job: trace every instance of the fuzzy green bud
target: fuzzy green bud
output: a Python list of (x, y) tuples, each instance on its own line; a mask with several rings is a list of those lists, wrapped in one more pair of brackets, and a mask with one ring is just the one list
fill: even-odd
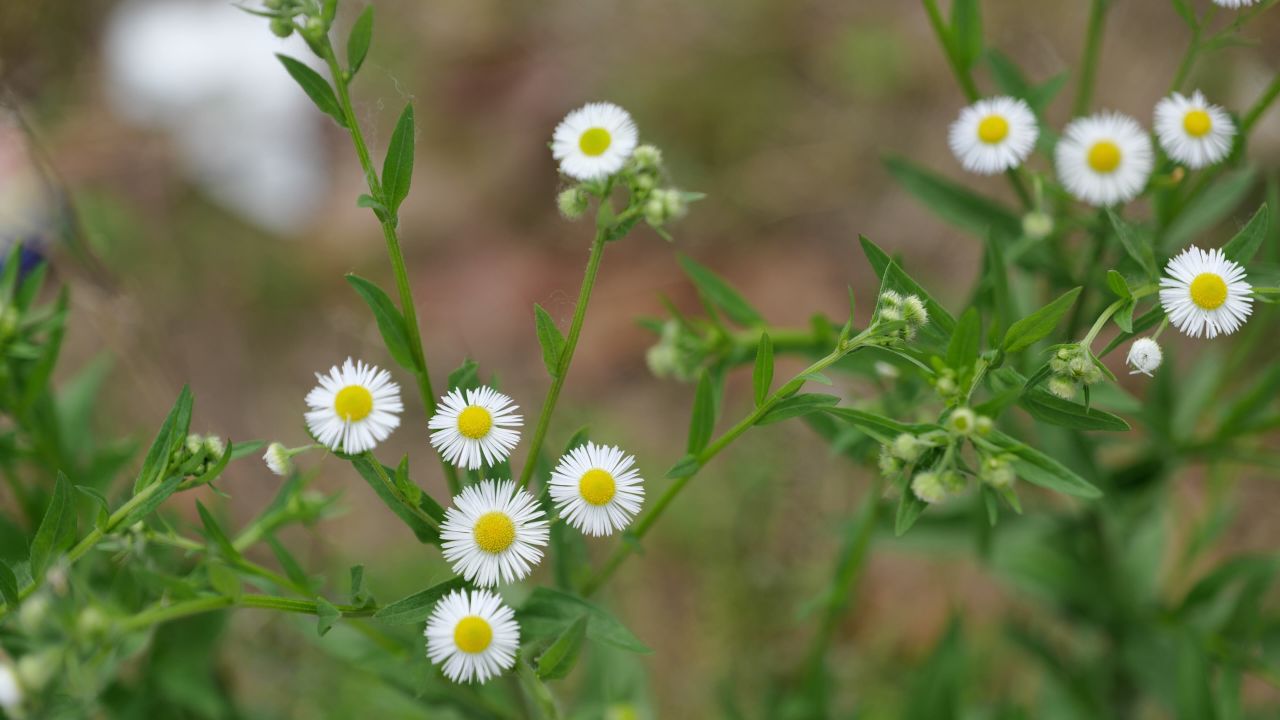
[(1054, 231), (1054, 221), (1052, 217), (1045, 213), (1038, 211), (1033, 211), (1023, 216), (1022, 221), (1022, 227), (1024, 235), (1028, 238), (1034, 240), (1041, 240), (1049, 236)]
[(904, 300), (902, 304), (903, 319), (908, 325), (914, 329), (922, 327), (928, 323), (928, 313), (924, 303), (917, 295), (909, 295)]
[(579, 186), (563, 190), (557, 197), (557, 206), (561, 214), (567, 219), (576, 220), (582, 217), (589, 208), (589, 194)]
[(990, 434), (994, 427), (993, 421), (990, 417), (983, 415), (977, 415), (974, 428), (976, 433), (981, 436), (985, 436)]
[(888, 477), (896, 474), (902, 469), (902, 465), (899, 459), (895, 457), (891, 449), (887, 446), (881, 446), (878, 461), (879, 469), (882, 475)]
[(645, 144), (635, 148), (632, 157), (632, 162), (637, 169), (643, 171), (653, 171), (658, 169), (662, 163), (662, 154), (660, 149), (652, 145)]
[(1073, 398), (1076, 392), (1076, 384), (1071, 380), (1063, 376), (1055, 376), (1050, 379), (1047, 384), (1049, 392), (1058, 397), (1065, 400), (1069, 400)]
[(983, 460), (980, 470), (979, 477), (985, 483), (996, 489), (1004, 489), (1010, 487), (1016, 478), (1016, 474), (1007, 455), (987, 457)]
[(892, 454), (899, 459), (907, 463), (915, 462), (918, 459), (924, 448), (924, 444), (915, 436), (907, 433), (899, 434), (894, 440), (892, 447)]
[(291, 20), (284, 18), (273, 18), (270, 23), (270, 29), (273, 34), (280, 38), (287, 38), (292, 35), (294, 28)]
[(205, 436), (203, 445), (206, 452), (213, 457), (220, 459), (225, 452), (226, 448), (224, 441), (218, 436), (215, 435)]
[(935, 472), (924, 472), (916, 475), (912, 478), (911, 489), (914, 495), (919, 499), (930, 504), (938, 503), (946, 499), (950, 493), (942, 475)]

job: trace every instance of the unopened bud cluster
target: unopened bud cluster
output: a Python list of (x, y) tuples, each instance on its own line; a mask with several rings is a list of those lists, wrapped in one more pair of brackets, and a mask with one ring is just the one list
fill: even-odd
[[(964, 491), (967, 485), (966, 474), (973, 474), (982, 482), (1000, 491), (1009, 491), (1015, 479), (1010, 457), (1003, 454), (993, 455), (984, 448), (990, 445), (973, 439), (991, 434), (994, 424), (991, 418), (977, 413), (970, 408), (962, 406), (955, 409), (944, 419), (942, 430), (934, 430), (920, 434), (902, 433), (880, 448), (879, 468), (884, 477), (892, 477), (905, 472), (912, 473), (907, 479), (907, 486), (915, 497), (929, 504), (936, 504)], [(960, 452), (966, 443), (972, 443), (981, 461), (977, 472), (970, 470), (959, 461)], [(920, 465), (926, 469), (915, 472)]]
[(658, 378), (674, 378), (681, 381), (688, 381), (694, 378), (702, 364), (705, 353), (704, 342), (693, 333), (689, 332), (680, 321), (672, 319), (666, 321), (662, 326), (658, 342), (646, 351), (646, 362), (651, 372)]
[(1073, 398), (1078, 387), (1093, 384), (1103, 379), (1104, 374), (1090, 350), (1080, 343), (1058, 347), (1049, 363), (1052, 374), (1047, 384), (1049, 391), (1060, 398), (1068, 400)]
[(928, 324), (929, 318), (925, 303), (917, 296), (913, 294), (904, 296), (894, 290), (886, 290), (880, 294), (877, 310), (877, 317), (880, 322), (889, 324), (885, 331), (885, 337), (894, 340), (912, 341), (921, 328)]
[(208, 435), (190, 434), (182, 447), (174, 451), (171, 457), (171, 464), (175, 467), (183, 468), (187, 475), (198, 476), (203, 474), (219, 462), (226, 451), (225, 442), (219, 437), (215, 435)]

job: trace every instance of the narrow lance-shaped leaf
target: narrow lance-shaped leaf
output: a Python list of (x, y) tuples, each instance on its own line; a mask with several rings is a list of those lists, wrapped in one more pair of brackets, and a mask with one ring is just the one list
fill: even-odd
[(585, 613), (562, 632), (545, 652), (538, 658), (537, 671), (538, 677), (545, 680), (562, 678), (568, 675), (575, 665), (585, 638), (590, 616)]
[(317, 72), (298, 60), (282, 54), (277, 54), (278, 58), (288, 72), (321, 111), (327, 114), (341, 127), (347, 127), (340, 104), (330, 84)]
[(173, 453), (185, 440), (189, 427), (193, 406), (193, 398), (189, 388), (184, 386), (147, 454), (140, 472), (135, 482), (134, 490), (135, 494), (150, 485), (163, 479)]
[(411, 184), (415, 152), (415, 131), (413, 106), (410, 104), (405, 107), (392, 134), (383, 166), (382, 179), (383, 202), (388, 211), (394, 216), (408, 194)]
[(758, 312), (747, 303), (745, 299), (725, 281), (710, 270), (687, 257), (681, 256), (679, 261), (683, 269), (706, 299), (736, 323), (746, 326), (762, 325), (763, 319)]
[(770, 336), (766, 333), (762, 333), (759, 341), (753, 375), (753, 386), (755, 403), (758, 408), (767, 398), (773, 380), (774, 364), (774, 355), (772, 342)]
[(716, 419), (715, 394), (711, 373), (703, 371), (700, 376), (695, 395), (688, 436), (687, 450), (689, 454), (696, 455), (708, 444), (713, 432)]
[(985, 238), (990, 230), (1006, 237), (1020, 237), (1022, 230), (1020, 218), (1006, 207), (992, 200), (974, 193), (966, 188), (927, 171), (901, 158), (891, 157), (884, 161), (887, 168), (900, 185), (943, 220), (974, 235)]
[(1227, 259), (1242, 265), (1248, 265), (1267, 236), (1269, 223), (1269, 207), (1264, 203), (1246, 225), (1222, 249)]
[(542, 350), (544, 364), (548, 372), (553, 378), (559, 374), (559, 365), (565, 344), (564, 338), (554, 321), (544, 308), (535, 303), (535, 321), (537, 337)]
[(69, 545), (74, 531), (75, 519), (75, 511), (70, 490), (71, 484), (64, 474), (58, 472), (52, 497), (30, 546), (30, 569), (33, 578), (40, 578), (54, 557)]
[(982, 54), (983, 47), (982, 24), (979, 0), (955, 0), (953, 5), (951, 34), (955, 53), (963, 68), (970, 69)]
[(1138, 236), (1136, 229), (1130, 225), (1112, 210), (1108, 210), (1107, 214), (1118, 239), (1125, 251), (1142, 269), (1149, 280), (1158, 274), (1151, 242)]
[(386, 605), (375, 614), (373, 618), (388, 624), (413, 624), (421, 622), (427, 618), (438, 600), (451, 591), (465, 587), (465, 580), (461, 577), (456, 577)]
[(1047, 305), (1010, 326), (1002, 343), (1002, 349), (1009, 353), (1018, 351), (1032, 345), (1050, 334), (1081, 292), (1081, 288), (1077, 287), (1069, 291)]
[(757, 425), (765, 425), (823, 410), (834, 406), (839, 403), (839, 398), (831, 395), (806, 393), (797, 395), (784, 399), (773, 406), (757, 420)]
[(374, 5), (368, 5), (361, 13), (353, 25), (348, 38), (347, 49), (348, 71), (351, 76), (355, 76), (361, 68), (369, 50), (372, 38), (374, 14)]
[(408, 334), (404, 318), (386, 293), (374, 283), (355, 274), (348, 274), (346, 278), (348, 282), (362, 298), (373, 313), (374, 318), (389, 354), (400, 365), (406, 369), (413, 371), (415, 367)]

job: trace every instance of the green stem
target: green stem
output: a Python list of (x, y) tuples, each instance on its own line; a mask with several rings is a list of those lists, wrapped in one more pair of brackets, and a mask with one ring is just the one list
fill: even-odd
[[(426, 360), (405, 260), (397, 232), (398, 218), (385, 213), (379, 219), (383, 233), (387, 252), (392, 266), (409, 343), (409, 348), (415, 368), (414, 373), (422, 404), (428, 416), (434, 415), (436, 408), (436, 396), (432, 385)], [(347, 74), (341, 69), (329, 40), (326, 36), (321, 47), (322, 55), (331, 73), (345, 122), (372, 196), (380, 201), (384, 199), (380, 182), (350, 99)], [(451, 492), (455, 494), (462, 489), (456, 469), (440, 456), (440, 463)]]
[(1280, 74), (1278, 72), (1266, 89), (1256, 102), (1247, 112), (1241, 121), (1242, 133), (1247, 135), (1255, 124), (1265, 113), (1280, 95)]
[(1073, 115), (1078, 116), (1086, 113), (1092, 103), (1098, 63), (1109, 0), (1092, 0), (1086, 35), (1086, 40), (1081, 69), (1080, 80), (1073, 105)]
[(598, 590), (612, 575), (626, 558), (632, 554), (640, 541), (689, 482), (713, 458), (754, 425), (770, 410), (781, 401), (798, 391), (809, 375), (820, 372), (847, 355), (865, 346), (876, 330), (874, 325), (856, 337), (847, 341), (839, 348), (814, 363), (794, 377), (775, 392), (743, 419), (710, 443), (694, 456), (696, 468), (682, 477), (677, 477), (636, 522), (629, 533), (629, 541), (618, 545), (605, 564), (584, 583), (581, 591), (584, 596), (589, 596)]
[(364, 457), (372, 466), (381, 481), (390, 493), (412, 512), (429, 526), (435, 529), (439, 529), (439, 523), (416, 503), (409, 501), (387, 474), (385, 468), (370, 450), (365, 452)]
[(1192, 36), (1188, 48), (1181, 61), (1171, 85), (1170, 93), (1180, 91), (1196, 62), (1202, 49), (1201, 36), (1203, 28), (1212, 20), (1217, 9), (1217, 5), (1210, 5), (1204, 16), (1192, 29)]
[(587, 308), (600, 265), (609, 227), (601, 227), (597, 230), (565, 343), (556, 364), (556, 370), (542, 406), (525, 462), (521, 472), (519, 486), (527, 487), (530, 482), (556, 406), (568, 372), (579, 339)]
[[(318, 602), (266, 595), (249, 594), (238, 597), (226, 596), (204, 597), (151, 608), (124, 620), (118, 625), (121, 630), (127, 632), (140, 630), (155, 625), (199, 614), (235, 607), (266, 609), (293, 613), (319, 615)], [(372, 616), (379, 608), (375, 607), (358, 607), (347, 605), (335, 606), (345, 618)]]

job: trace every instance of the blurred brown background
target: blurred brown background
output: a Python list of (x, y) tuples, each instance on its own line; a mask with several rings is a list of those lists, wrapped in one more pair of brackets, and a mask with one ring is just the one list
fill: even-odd
[[(946, 127), (963, 103), (918, 3), (896, 0), (502, 1), (432, 2), (378, 0), (374, 49), (355, 86), (357, 109), (379, 156), (403, 102), (415, 102), (419, 127), (415, 181), (400, 226), (436, 383), (470, 355), (531, 414), (547, 383), (531, 322), (534, 301), (567, 325), (590, 240), (590, 227), (560, 219), (552, 203), (559, 183), (546, 143), (560, 116), (587, 101), (606, 98), (631, 110), (645, 140), (663, 147), (675, 182), (708, 195), (675, 230), (675, 248), (645, 230), (609, 248), (550, 447), (588, 420), (596, 438), (634, 450), (654, 492), (665, 469), (681, 454), (691, 388), (651, 378), (643, 359), (652, 337), (632, 320), (660, 312), (659, 294), (694, 305), (674, 258), (685, 252), (727, 276), (775, 324), (800, 327), (814, 311), (840, 316), (849, 284), (868, 301), (872, 277), (853, 241), (860, 232), (905, 257), (913, 273), (947, 303), (963, 299), (977, 270), (979, 245), (938, 222), (892, 184), (879, 159), (895, 153), (1003, 197), (1002, 183), (962, 176), (946, 147)], [(304, 442), (301, 412), (313, 375), (350, 355), (390, 366), (366, 309), (341, 277), (351, 270), (391, 286), (383, 245), (373, 216), (354, 205), (363, 181), (346, 137), (291, 85), (270, 53), (305, 51), (219, 1), (11, 0), (0, 5), (0, 77), (75, 197), (104, 274), (68, 257), (58, 270), (74, 284), (74, 311), (63, 375), (105, 351), (116, 365), (100, 417), (107, 433), (153, 429), (184, 381), (198, 398), (194, 429), (243, 438)], [(812, 627), (799, 613), (829, 574), (839, 523), (861, 497), (865, 478), (797, 424), (755, 433), (703, 474), (614, 583), (609, 600), (656, 654), (644, 660), (663, 717), (701, 717), (727, 682), (749, 703), (750, 681), (798, 661)], [(953, 607), (978, 617), (998, 615), (1012, 600), (961, 553), (923, 557), (891, 547), (878, 553), (832, 655), (846, 686), (894, 687), (902, 679), (877, 676), (876, 658), (915, 656), (931, 643)], [(395, 524), (348, 468), (329, 460), (320, 483), (344, 494), (349, 513), (290, 540), (338, 579), (355, 560), (368, 565), (374, 593), (387, 600), (443, 574), (440, 562)], [(1164, 1), (1117, 0), (1104, 45), (1097, 105), (1129, 112), (1147, 123), (1185, 48), (1187, 30)], [(258, 632), (269, 619), (246, 612), (235, 619), (247, 651), (233, 677), (253, 704), (296, 717), (313, 717), (337, 688), (322, 688), (310, 642), (287, 632)], [(1042, 81), (1078, 60), (1087, 2), (984, 2), (988, 40)], [(1229, 109), (1243, 110), (1280, 65), (1280, 44), (1212, 54), (1200, 67), (1199, 86)], [(410, 452), (421, 483), (444, 496), (419, 408), (411, 407), (383, 459)], [(270, 498), (278, 481), (258, 464), (244, 461), (228, 472), (233, 518), (242, 523)], [(1250, 154), (1263, 166), (1280, 161), (1280, 112), (1260, 124)], [(1271, 13), (1250, 32), (1257, 38), (1280, 37), (1280, 18)], [(734, 378), (726, 415), (736, 418), (744, 406), (742, 378)], [(339, 18), (343, 29), (366, 2), (348, 0)], [(284, 654), (297, 675), (265, 674)], [(1059, 125), (1067, 119), (1060, 101), (1049, 115)]]

